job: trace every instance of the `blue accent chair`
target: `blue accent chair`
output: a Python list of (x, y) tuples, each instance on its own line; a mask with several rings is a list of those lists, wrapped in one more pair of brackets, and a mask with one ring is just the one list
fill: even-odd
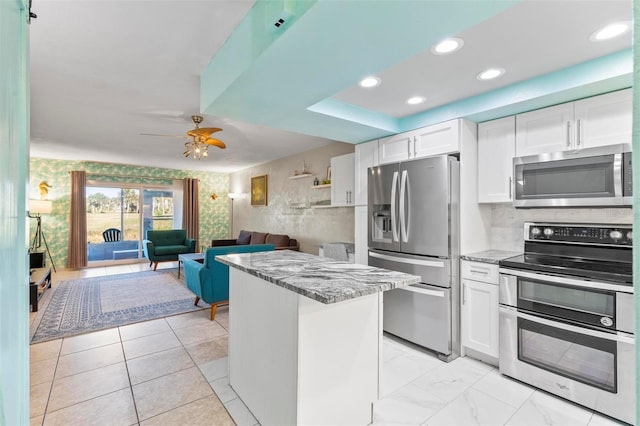
[(234, 246), (212, 247), (206, 249), (203, 264), (197, 261), (188, 259), (183, 262), (186, 282), (187, 286), (196, 296), (194, 305), (197, 305), (200, 299), (211, 305), (211, 312), (210, 319), (214, 320), (218, 304), (228, 304), (229, 294), (229, 267), (226, 265), (215, 260), (215, 256), (236, 253), (246, 253), (264, 251), (274, 251), (274, 245), (270, 244), (264, 244), (260, 245), (246, 245)]
[(172, 230), (148, 230), (146, 233), (146, 238), (143, 242), (143, 251), (144, 255), (150, 262), (150, 267), (153, 263), (155, 272), (159, 261), (178, 261), (178, 254), (195, 253), (196, 249), (196, 239), (187, 238), (186, 230), (182, 229), (174, 229)]

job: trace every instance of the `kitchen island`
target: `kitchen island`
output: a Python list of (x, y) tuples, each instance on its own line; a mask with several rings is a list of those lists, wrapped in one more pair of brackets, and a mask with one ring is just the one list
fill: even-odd
[(229, 378), (231, 386), (262, 425), (330, 424), (368, 424), (372, 422), (372, 405), (378, 398), (382, 329), (382, 292), (420, 282), (418, 276), (318, 257), (313, 255), (286, 250), (217, 256), (217, 260), (230, 266), (229, 353)]

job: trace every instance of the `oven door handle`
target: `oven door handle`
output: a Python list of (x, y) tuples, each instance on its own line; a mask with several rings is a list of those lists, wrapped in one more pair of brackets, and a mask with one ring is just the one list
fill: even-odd
[(587, 328), (580, 327), (568, 324), (547, 319), (518, 311), (516, 308), (501, 305), (499, 308), (500, 315), (507, 315), (513, 317), (521, 318), (533, 322), (555, 328), (583, 335), (587, 335), (602, 339), (628, 344), (634, 344), (634, 339), (633, 335), (621, 332), (611, 333), (607, 333)]
[(577, 287), (601, 290), (606, 290), (618, 292), (634, 294), (633, 286), (623, 286), (604, 282), (583, 280), (565, 277), (561, 277), (539, 273), (534, 273), (511, 269), (499, 268), (499, 273), (506, 275), (510, 275), (523, 278), (534, 279), (534, 280), (560, 284), (569, 285)]

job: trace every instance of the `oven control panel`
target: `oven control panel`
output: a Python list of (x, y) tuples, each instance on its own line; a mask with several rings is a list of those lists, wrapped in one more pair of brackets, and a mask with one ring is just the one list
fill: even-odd
[(538, 241), (593, 244), (623, 246), (632, 246), (632, 229), (631, 225), (595, 225), (535, 223), (525, 223), (525, 234), (524, 236), (526, 241)]

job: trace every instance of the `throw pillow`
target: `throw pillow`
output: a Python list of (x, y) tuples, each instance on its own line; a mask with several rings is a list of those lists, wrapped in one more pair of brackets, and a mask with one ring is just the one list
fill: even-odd
[(252, 231), (250, 244), (252, 245), (259, 244), (265, 244), (265, 241), (267, 233), (253, 232)]
[(248, 245), (250, 242), (252, 233), (249, 231), (241, 230), (237, 238), (236, 243), (238, 245)]

